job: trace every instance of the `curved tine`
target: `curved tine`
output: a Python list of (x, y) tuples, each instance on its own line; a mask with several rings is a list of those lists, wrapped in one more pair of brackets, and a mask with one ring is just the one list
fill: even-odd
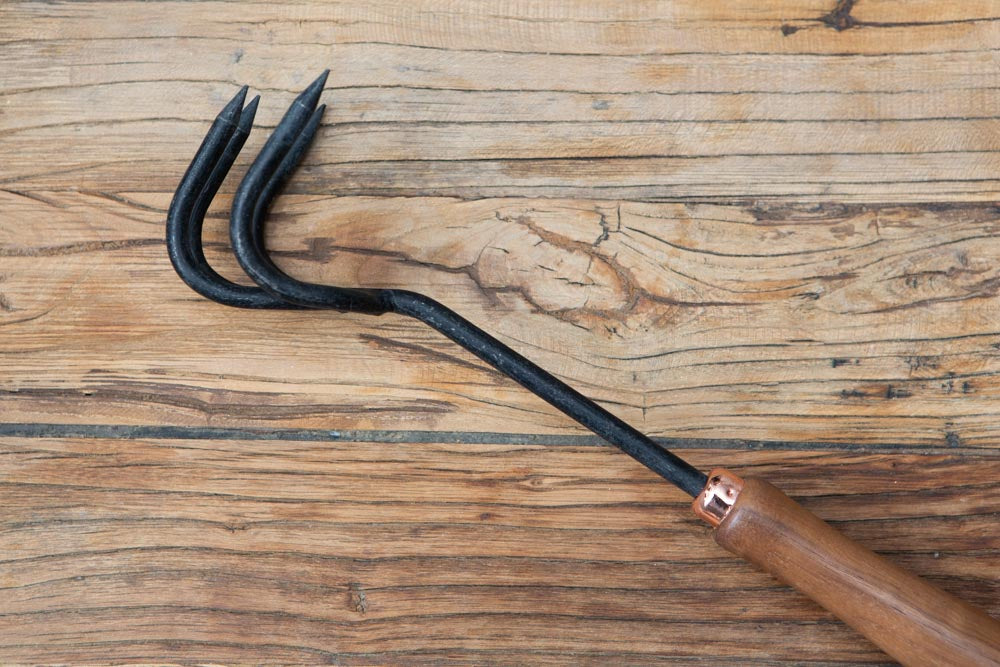
[[(697, 496), (707, 482), (707, 477), (695, 468), (529, 360), (433, 299), (411, 291), (392, 289), (363, 290), (317, 285), (296, 280), (283, 272), (270, 260), (262, 244), (265, 217), (276, 194), (303, 156), (314, 135), (323, 111), (321, 107), (294, 141), (276, 168), (271, 161), (248, 172), (234, 202), (231, 226), (234, 249), (243, 268), (261, 286), (288, 301), (316, 308), (380, 313), (390, 311), (413, 317), (427, 324), (581, 424), (593, 431), (692, 496)], [(381, 310), (368, 309), (373, 300)]]
[[(167, 223), (167, 242), (169, 255), (177, 274), (196, 292), (220, 304), (248, 308), (299, 308), (286, 303), (255, 286), (242, 286), (225, 279), (210, 267), (204, 255), (201, 236), (205, 213), (249, 135), (259, 100), (257, 96), (240, 112), (247, 88), (244, 86), (234, 99), (220, 114), (198, 152), (176, 192)], [(216, 124), (223, 128), (221, 132), (215, 132)], [(221, 149), (223, 137), (229, 139)]]
[(258, 287), (237, 284), (223, 277), (210, 266), (204, 254), (202, 238), (203, 224), (206, 212), (230, 170), (250, 133), (260, 97), (256, 95), (244, 109), (235, 133), (208, 178), (191, 213), (183, 242), (189, 257), (198, 273), (191, 277), (199, 282), (197, 291), (215, 301), (229, 306), (258, 309), (302, 309), (277, 298)]
[(263, 247), (262, 224), (254, 225), (255, 216), (263, 217), (276, 191), (301, 160), (317, 130), (325, 107), (315, 108), (328, 72), (324, 73), (295, 100), (246, 174), (238, 189), (233, 201), (230, 230), (232, 245), (237, 258), (245, 272), (265, 290), (287, 301), (304, 307), (381, 314), (388, 311), (380, 296), (381, 290), (344, 288), (306, 283), (290, 278), (273, 263)]
[(183, 245), (176, 242), (181, 238), (176, 232), (184, 227), (194, 205), (195, 198), (201, 190), (207, 176), (214, 167), (236, 129), (248, 87), (244, 86), (216, 117), (183, 176), (173, 197), (167, 214), (167, 240), (172, 262), (175, 258), (173, 253), (182, 249)]

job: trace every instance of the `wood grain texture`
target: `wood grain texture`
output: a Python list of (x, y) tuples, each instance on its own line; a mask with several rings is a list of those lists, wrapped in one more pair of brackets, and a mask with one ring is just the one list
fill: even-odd
[[(332, 67), (324, 127), (275, 211), (269, 242), (280, 265), (305, 280), (411, 287), (434, 296), (707, 470), (718, 464), (766, 478), (865, 545), (996, 615), (1000, 613), (1000, 317), (999, 9), (995, 1), (865, 0), (503, 2), (81, 2), (0, 2), (0, 607), (0, 663), (246, 662), (629, 664), (880, 664), (889, 659), (809, 601), (725, 553), (690, 514), (686, 498), (424, 326), (395, 317), (235, 311), (204, 301), (173, 275), (162, 240), (172, 190), (215, 113), (243, 82), (264, 96), (257, 128), (233, 171), (241, 175), (294, 94), (323, 67)], [(239, 277), (225, 233), (231, 178), (206, 222), (209, 258), (226, 276)]]
[[(413, 287), (435, 296), (652, 434), (668, 436), (853, 443), (996, 450), (1000, 390), (996, 291), (999, 285), (998, 211), (991, 205), (917, 206), (730, 206), (574, 200), (478, 200), (289, 196), (278, 202), (272, 245), (280, 262), (297, 276), (322, 282)], [(376, 429), (576, 433), (576, 426), (424, 325), (394, 317), (248, 312), (220, 307), (195, 295), (173, 274), (161, 239), (168, 194), (43, 193), (5, 196), (4, 263), (14, 277), (4, 281), (5, 407), (9, 421), (323, 428)], [(229, 276), (239, 272), (224, 242), (224, 220), (209, 221), (211, 259)], [(36, 222), (58, 211), (58, 237)]]
[[(8, 476), (0, 486), (5, 515), (0, 533), (5, 601), (0, 623), (0, 650), (8, 661), (176, 660), (406, 662), (689, 663), (726, 654), (760, 664), (853, 664), (885, 661), (880, 653), (815, 605), (712, 544), (708, 529), (688, 513), (688, 499), (608, 446), (556, 446), (199, 440), (4, 438), (0, 450)], [(692, 450), (683, 453), (703, 467), (720, 458), (780, 483), (855, 539), (870, 545), (956, 594), (997, 612), (1000, 541), (995, 530), (1000, 466), (994, 457), (871, 456), (840, 453)], [(795, 634), (795, 640), (774, 642), (781, 633)]]
[(549, 3), (524, 0), (468, 3), (423, 0), (415, 3), (234, 3), (6, 3), (0, 11), (5, 86), (0, 149), (6, 157), (2, 184), (17, 189), (76, 188), (168, 191), (190, 157), (189, 143), (178, 138), (198, 135), (236, 83), (250, 82), (269, 96), (260, 121), (272, 125), (290, 96), (324, 66), (333, 68), (327, 125), (337, 129), (315, 147), (311, 169), (297, 178), (298, 191), (344, 195), (551, 196), (670, 199), (777, 197), (797, 200), (920, 201), (993, 200), (998, 190), (996, 112), (1000, 102), (997, 13), (993, 3), (862, 2), (845, 28), (830, 16), (836, 2), (778, 0), (735, 8), (721, 2)]

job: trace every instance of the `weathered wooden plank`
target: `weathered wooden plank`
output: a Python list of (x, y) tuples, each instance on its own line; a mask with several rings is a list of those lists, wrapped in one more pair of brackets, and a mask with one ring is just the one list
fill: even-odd
[[(0, 655), (5, 661), (131, 659), (166, 651), (176, 658), (369, 661), (507, 660), (530, 645), (523, 658), (535, 662), (572, 662), (616, 655), (635, 661), (708, 658), (724, 649), (734, 660), (882, 662), (882, 656), (811, 603), (722, 552), (690, 513), (683, 495), (610, 447), (207, 440), (4, 439), (0, 441), (0, 502), (6, 508), (0, 526), (0, 583)], [(969, 599), (996, 611), (999, 538), (994, 530), (1000, 472), (995, 458), (902, 455), (873, 457), (838, 453), (692, 450), (685, 454), (702, 467), (723, 459), (736, 468), (771, 478), (851, 535)], [(739, 590), (739, 604), (718, 604)]]
[[(28, 40), (67, 42), (82, 40), (139, 39), (145, 41), (192, 36), (220, 39), (238, 38), (259, 48), (279, 44), (313, 44), (323, 46), (357, 43), (379, 43), (463, 51), (633, 55), (701, 52), (816, 52), (836, 55), (850, 50), (875, 55), (928, 50), (928, 45), (944, 50), (968, 50), (976, 37), (997, 38), (992, 26), (999, 14), (992, 0), (957, 2), (866, 0), (862, 3), (821, 0), (781, 0), (735, 5), (717, 1), (701, 2), (695, 0), (598, 3), (577, 0), (555, 4), (537, 0), (478, 1), (459, 3), (437, 0), (317, 3), (301, 0), (276, 5), (265, 2), (241, 2), (237, 11), (231, 2), (201, 2), (185, 9), (182, 2), (87, 2), (53, 6), (43, 2), (8, 2), (1, 10), (0, 38), (17, 44)], [(113, 11), (119, 20), (107, 20)]]
[[(312, 168), (297, 182), (294, 191), (315, 194), (454, 195), (466, 198), (489, 196), (560, 196), (698, 200), (771, 196), (816, 199), (817, 195), (893, 201), (948, 198), (949, 194), (974, 195), (995, 186), (1000, 163), (986, 138), (996, 121), (987, 119), (908, 121), (729, 121), (703, 123), (645, 122), (623, 124), (619, 121), (571, 123), (463, 124), (409, 124), (397, 130), (365, 123), (321, 133), (311, 160)], [(117, 131), (111, 147), (104, 123), (86, 124), (75, 130), (48, 127), (10, 132), (1, 140), (15, 157), (8, 165), (4, 186), (14, 190), (60, 189), (70, 178), (76, 188), (97, 189), (113, 183), (122, 190), (172, 190), (204, 131), (203, 123), (180, 124), (169, 121), (138, 121)], [(73, 131), (73, 154), (52, 154), (51, 147), (65, 142)], [(177, 136), (192, 137), (184, 146), (177, 141)]]
[[(256, 131), (235, 171), (242, 172), (291, 97), (323, 67), (332, 67), (325, 128), (276, 211), (271, 243), (282, 266), (309, 280), (414, 287), (438, 297), (706, 469), (719, 462), (766, 476), (857, 539), (997, 614), (997, 481), (997, 208), (998, 6), (993, 2), (778, 0), (745, 4), (694, 0), (628, 2), (329, 2), (284, 2), (6, 2), (0, 4), (0, 396), (0, 662), (244, 662), (628, 664), (872, 664), (885, 658), (818, 608), (715, 548), (679, 493), (421, 325), (391, 317), (234, 311), (205, 302), (179, 282), (166, 261), (162, 224), (170, 194), (212, 116), (244, 81), (265, 96)], [(226, 250), (223, 195), (208, 226), (210, 258), (229, 276), (240, 274)]]
[[(663, 199), (770, 197), (872, 201), (993, 200), (998, 193), (994, 110), (1000, 102), (995, 56), (999, 33), (990, 3), (866, 3), (844, 31), (831, 28), (829, 3), (774, 3), (740, 9), (721, 3), (627, 3), (625, 8), (574, 2), (558, 8), (523, 2), (460, 6), (434, 1), (411, 6), (399, 3), (274, 6), (264, 3), (241, 5), (239, 21), (217, 20), (233, 10), (228, 3), (117, 3), (113, 13), (135, 15), (136, 21), (108, 21), (109, 7), (98, 2), (61, 5), (11, 3), (0, 9), (5, 112), (0, 115), (0, 149), (8, 156), (0, 182), (19, 189), (106, 188), (169, 191), (203, 128), (238, 81), (259, 85), (267, 98), (260, 121), (272, 125), (292, 92), (324, 66), (332, 67), (330, 125), (312, 153), (317, 169), (297, 180), (301, 192), (353, 195), (540, 196)], [(52, 146), (72, 144), (74, 151), (53, 151)]]
[[(998, 371), (996, 209), (991, 206), (715, 206), (580, 200), (492, 200), (345, 198), (286, 196), (277, 203), (271, 243), (281, 263), (297, 276), (321, 282), (411, 287), (431, 293), (651, 433), (669, 436), (996, 448)], [(40, 422), (571, 433), (580, 431), (557, 413), (421, 324), (393, 317), (237, 311), (210, 303), (192, 292), (173, 274), (162, 243), (165, 195), (50, 192), (0, 195), (10, 223), (0, 230), (4, 258), (2, 399), (7, 421)], [(240, 272), (226, 249), (224, 219), (213, 218), (208, 225), (211, 258), (229, 276)]]

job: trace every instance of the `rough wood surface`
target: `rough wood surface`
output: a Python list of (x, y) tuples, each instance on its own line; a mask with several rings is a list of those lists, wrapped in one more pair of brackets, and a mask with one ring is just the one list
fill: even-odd
[[(241, 174), (292, 96), (323, 67), (332, 67), (326, 121), (302, 168), (277, 204), (270, 242), (280, 263), (295, 275), (319, 281), (412, 287), (433, 295), (705, 468), (721, 465), (768, 479), (861, 542), (996, 615), (1000, 613), (1000, 309), (999, 6), (991, 1), (816, 0), (625, 2), (85, 2), (0, 2), (0, 539), (0, 662), (184, 661), (601, 663), (870, 664), (888, 659), (816, 606), (720, 550), (689, 512), (686, 498), (428, 329), (397, 317), (233, 311), (198, 298), (172, 273), (163, 244), (164, 216), (173, 189), (213, 115), (244, 81), (264, 96), (258, 125), (234, 171)], [(236, 278), (224, 229), (231, 179), (207, 222), (210, 260)]]
[[(689, 663), (730, 655), (735, 662), (817, 664), (885, 662), (884, 656), (811, 602), (715, 546), (708, 529), (688, 512), (688, 499), (611, 448), (591, 445), (544, 445), (203, 440), (4, 438), (0, 450), (8, 476), (2, 487), (5, 516), (0, 535), (5, 599), (0, 630), (5, 661), (192, 660), (388, 662)], [(1000, 462), (994, 457), (711, 450), (683, 451), (702, 467), (721, 458), (778, 483), (849, 534), (965, 599), (996, 611), (1000, 577), (996, 530)]]

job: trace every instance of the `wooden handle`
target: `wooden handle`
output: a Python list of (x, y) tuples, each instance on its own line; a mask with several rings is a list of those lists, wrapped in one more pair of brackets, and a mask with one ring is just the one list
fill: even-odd
[(713, 470), (705, 489), (694, 502), (695, 513), (715, 526), (715, 539), (721, 546), (742, 557), (813, 599), (904, 665), (1000, 665), (1000, 623), (982, 611), (941, 590), (852, 541), (798, 504), (772, 485), (754, 477), (742, 480), (726, 470)]

